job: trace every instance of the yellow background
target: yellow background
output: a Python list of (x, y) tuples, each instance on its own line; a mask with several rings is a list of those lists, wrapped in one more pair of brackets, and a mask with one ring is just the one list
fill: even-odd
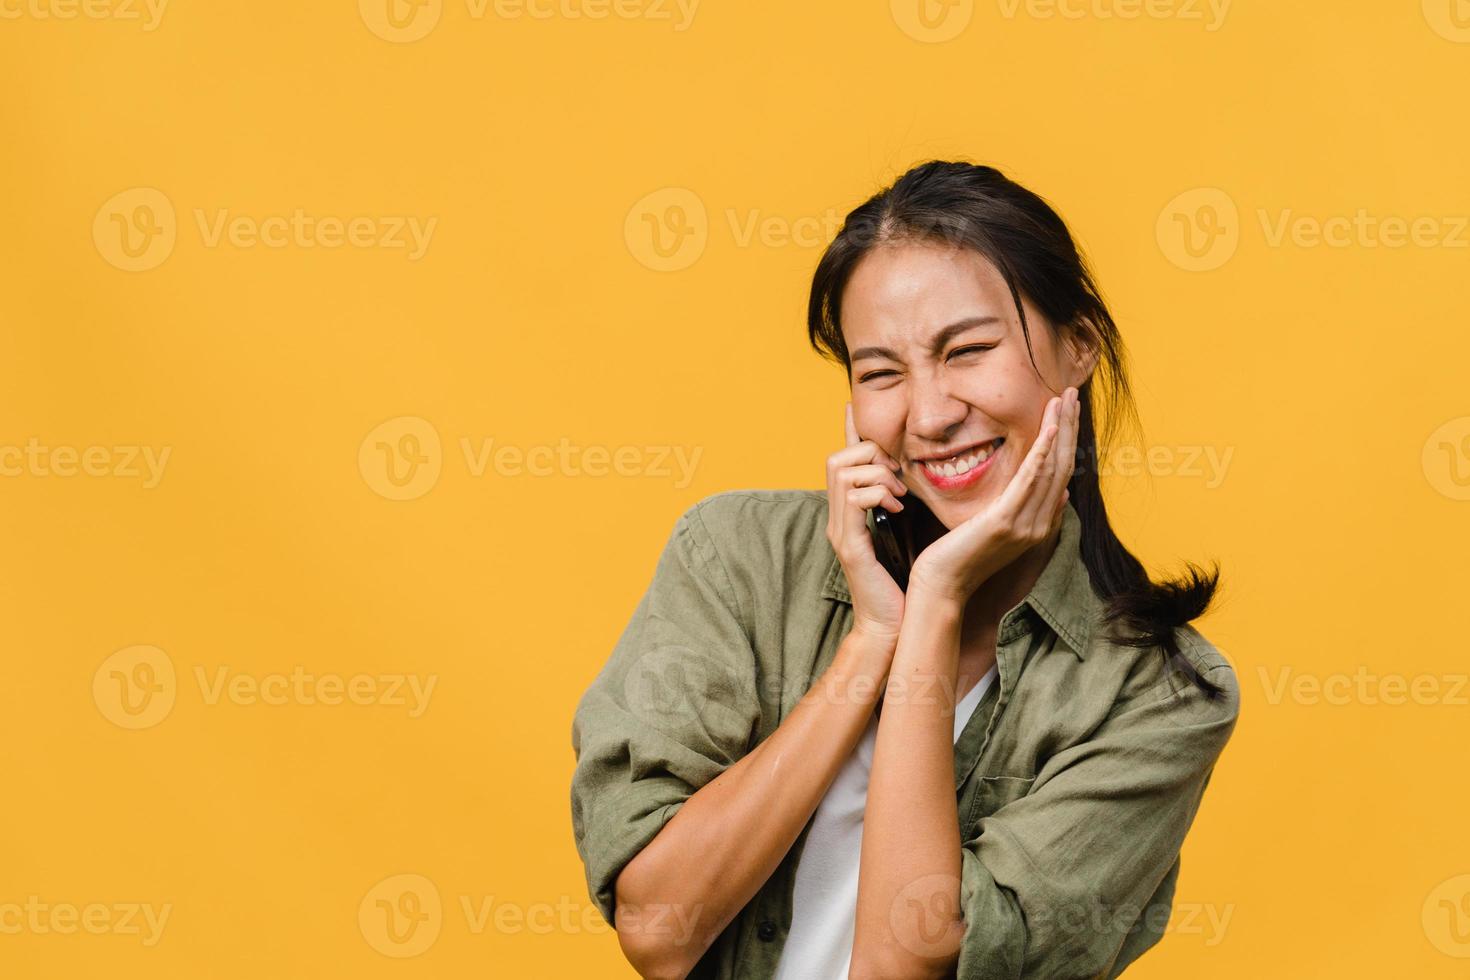
[[(674, 4), (630, 1), (603, 19), (476, 9), (462, 0), (398, 9), (398, 28), (371, 2), (172, 2), (149, 31), (142, 2), (114, 0), (65, 20), (67, 0), (2, 0), (1, 447), (168, 447), (162, 478), (146, 487), (117, 454), (70, 478), (29, 462), (0, 480), (5, 683), (0, 684), (0, 903), (171, 907), (163, 935), (0, 932), (0, 973), (8, 977), (633, 976), (586, 896), (568, 816), (571, 712), (635, 606), (675, 518), (692, 502), (725, 488), (822, 486), (824, 456), (841, 445), (845, 379), (806, 348), (803, 303), (827, 224), (921, 159), (964, 158), (994, 164), (1054, 202), (1090, 254), (1131, 350), (1146, 440), (1161, 465), (1108, 480), (1117, 529), (1156, 572), (1218, 557), (1226, 585), (1201, 628), (1237, 666), (1243, 713), (1186, 847), (1172, 931), (1130, 976), (1464, 976), (1470, 954), (1470, 877), (1463, 770), (1466, 723), (1463, 557), (1470, 542), (1467, 287), (1466, 179), (1470, 12), (1463, 0), (1298, 4), (1237, 0), (1219, 23), (1205, 4), (1175, 0), (1128, 19), (1115, 0), (1014, 8), (1001, 0), (919, 10), (906, 0), (765, 5), (704, 0), (684, 25)], [(437, 220), (426, 251), (290, 239), (280, 248), (207, 237), (197, 216), (261, 219), (298, 210), (311, 217)], [(199, 688), (225, 675), (433, 676), (427, 711), (383, 704), (256, 703)], [(402, 874), (426, 878), (442, 905), (410, 958), (380, 954), (369, 934), (379, 884)], [(1355, 230), (1344, 248), (1271, 234), (1284, 213), (1323, 221), (1361, 211), (1378, 220), (1430, 218), (1425, 243), (1377, 248)], [(463, 449), (626, 446), (624, 474), (470, 468)], [(108, 691), (143, 662), (174, 668), (163, 719), (128, 729)], [(414, 448), (439, 474), (408, 500), (374, 466), (378, 444)], [(1347, 697), (1273, 696), (1278, 684), (1362, 675)], [(1441, 694), (1394, 705), (1377, 696), (1385, 676), (1435, 679)], [(117, 220), (163, 233), (127, 272)], [(1217, 227), (1218, 253), (1192, 259), (1169, 229)], [(655, 252), (648, 223), (692, 232), (683, 255)], [(700, 454), (691, 480), (658, 467), (656, 447)], [(1185, 455), (1204, 446), (1230, 461), (1214, 481)]]

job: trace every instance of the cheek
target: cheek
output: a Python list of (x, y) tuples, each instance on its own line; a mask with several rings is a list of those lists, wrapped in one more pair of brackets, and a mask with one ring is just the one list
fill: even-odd
[(853, 402), (853, 414), (854, 424), (861, 438), (874, 441), (887, 452), (893, 455), (901, 441), (903, 422), (902, 414), (894, 411), (880, 400), (855, 396)]

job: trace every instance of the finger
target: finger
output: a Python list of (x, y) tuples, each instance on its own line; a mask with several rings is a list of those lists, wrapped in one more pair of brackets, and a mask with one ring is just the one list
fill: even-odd
[(829, 482), (842, 467), (874, 463), (881, 465), (892, 471), (899, 469), (897, 462), (871, 440), (865, 440), (854, 445), (846, 447), (833, 453), (828, 457), (827, 464)]
[(1052, 520), (1060, 507), (1058, 502), (1066, 489), (1074, 469), (1080, 403), (1076, 389), (1068, 388), (1064, 393), (1064, 403), (1059, 412), (1059, 428), (1055, 449), (1051, 456), (1052, 466), (1042, 479), (1041, 494), (1043, 500), (1036, 512), (1037, 519), (1044, 517), (1048, 520), (1047, 529), (1052, 526)]
[(884, 486), (867, 486), (850, 489), (847, 494), (847, 498), (859, 518), (858, 524), (866, 532), (866, 511), (881, 506), (890, 511), (895, 513), (904, 509), (904, 505)]
[(1080, 390), (1074, 388), (1072, 394), (1072, 409), (1069, 423), (1064, 430), (1063, 452), (1059, 461), (1065, 471), (1061, 483), (1064, 492), (1075, 471), (1077, 450), (1080, 438), (1080, 417), (1081, 411)]
[(904, 509), (902, 503), (895, 499), (885, 486), (872, 486), (849, 489), (842, 495), (843, 505), (839, 522), (840, 535), (835, 547), (839, 555), (871, 553), (873, 549), (872, 539), (867, 527), (867, 511), (880, 506), (894, 514)]
[(853, 419), (852, 405), (850, 401), (846, 403), (845, 414), (845, 424), (846, 446), (850, 447), (859, 444), (861, 440), (856, 431)]
[(891, 470), (880, 464), (868, 464), (843, 468), (837, 472), (836, 481), (840, 488), (849, 489), (864, 486), (879, 485), (888, 487), (895, 495), (900, 496), (907, 493), (908, 489)]
[(1052, 398), (1044, 411), (1039, 434), (1021, 465), (998, 502), (1004, 513), (1009, 513), (1017, 519), (1027, 510), (1027, 505), (1033, 501), (1033, 494), (1040, 472), (1052, 450), (1057, 429), (1054, 422), (1060, 399)]
[(827, 463), (828, 523), (829, 533), (835, 533), (839, 538), (850, 529), (847, 512), (847, 491), (859, 485), (877, 485), (891, 489), (897, 495), (907, 494), (908, 489), (885, 462), (887, 458), (874, 443), (866, 441), (831, 454)]

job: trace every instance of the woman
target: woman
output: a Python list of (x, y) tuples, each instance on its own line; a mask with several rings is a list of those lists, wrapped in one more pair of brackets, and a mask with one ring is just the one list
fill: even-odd
[[(827, 491), (734, 491), (701, 500), (677, 522), (650, 587), (574, 717), (573, 827), (592, 895), (638, 972), (649, 977), (1112, 977), (1158, 941), (1168, 920), (1183, 840), (1239, 712), (1232, 666), (1189, 622), (1207, 608), (1218, 578), (1191, 567), (1185, 580), (1156, 584), (1112, 532), (1099, 489), (1094, 411), (1113, 421), (1132, 412), (1120, 335), (1064, 223), (1042, 199), (987, 166), (933, 161), (916, 167), (851, 213), (818, 265), (807, 326), (814, 348), (845, 366), (851, 387), (846, 446), (827, 459)], [(874, 552), (877, 509), (919, 543), (911, 566)]]

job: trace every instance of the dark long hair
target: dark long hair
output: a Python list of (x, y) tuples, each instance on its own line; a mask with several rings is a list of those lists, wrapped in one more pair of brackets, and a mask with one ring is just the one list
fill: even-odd
[(1081, 519), (1081, 554), (1095, 590), (1106, 602), (1106, 618), (1117, 643), (1141, 649), (1157, 649), (1213, 699), (1224, 690), (1198, 673), (1180, 650), (1174, 631), (1202, 615), (1213, 599), (1219, 577), (1218, 563), (1208, 574), (1190, 563), (1181, 579), (1156, 583), (1112, 530), (1099, 485), (1099, 443), (1094, 426), (1098, 408), (1104, 409), (1103, 447), (1108, 447), (1123, 422), (1138, 430), (1138, 417), (1127, 375), (1125, 346), (1117, 327), (1066, 225), (1048, 202), (991, 167), (965, 162), (930, 161), (916, 166), (848, 214), (845, 223), (823, 255), (814, 274), (808, 308), (808, 333), (814, 349), (852, 371), (841, 329), (841, 299), (848, 280), (861, 258), (876, 246), (911, 241), (932, 241), (975, 250), (997, 265), (1009, 288), (1035, 365), (1022, 294), (1055, 326), (1098, 354), (1096, 371), (1079, 389), (1080, 425), (1074, 473), (1069, 483), (1070, 501)]

